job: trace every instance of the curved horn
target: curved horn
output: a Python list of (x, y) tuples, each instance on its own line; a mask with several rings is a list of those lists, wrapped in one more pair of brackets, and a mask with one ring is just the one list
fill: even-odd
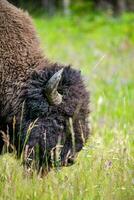
[(60, 81), (62, 77), (63, 69), (62, 67), (62, 69), (55, 73), (49, 80), (46, 85), (45, 90), (45, 94), (47, 97), (50, 103), (55, 105), (59, 105), (62, 101), (62, 95), (58, 93), (57, 89)]

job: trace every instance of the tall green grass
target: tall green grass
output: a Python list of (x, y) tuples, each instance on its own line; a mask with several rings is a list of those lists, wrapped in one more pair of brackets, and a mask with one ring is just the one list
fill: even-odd
[(84, 76), (87, 87), (91, 92), (91, 109), (90, 124), (92, 133), (86, 145), (80, 153), (74, 165), (70, 167), (65, 167), (58, 170), (53, 170), (45, 177), (41, 178), (35, 173), (31, 178), (24, 171), (20, 161), (15, 159), (13, 155), (8, 155), (0, 156), (0, 199), (5, 200), (9, 199), (14, 200), (18, 199), (33, 200), (45, 200), (49, 199), (56, 200), (66, 200), (70, 199), (77, 200), (134, 200), (134, 55), (134, 22), (134, 14), (125, 14), (117, 19), (110, 16), (100, 15), (89, 15), (81, 17), (74, 16), (66, 17), (58, 15), (52, 18), (41, 16), (34, 16), (34, 21), (41, 39), (41, 45), (45, 53), (51, 60), (61, 62), (67, 64), (71, 63), (75, 68), (80, 68)]

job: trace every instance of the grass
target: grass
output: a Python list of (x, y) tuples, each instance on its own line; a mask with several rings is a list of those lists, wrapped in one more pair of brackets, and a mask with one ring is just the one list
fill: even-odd
[(134, 34), (132, 30), (134, 29), (134, 14), (125, 14), (117, 19), (107, 15), (91, 15), (93, 14), (80, 17), (76, 16), (64, 17), (58, 15), (52, 18), (48, 18), (44, 16), (34, 16), (34, 21), (41, 39), (41, 44), (46, 55), (52, 60), (68, 64), (70, 63), (75, 67), (81, 69), (82, 73), (85, 77), (87, 87), (91, 92), (91, 108), (92, 112), (90, 117), (92, 133), (87, 144), (80, 153), (77, 159), (76, 164), (70, 167), (65, 167), (57, 171), (53, 169), (45, 178), (40, 178), (35, 174), (31, 178), (25, 174), (20, 162), (14, 158), (14, 155), (5, 155), (0, 157), (0, 200), (24, 200), (52, 200), (106, 200), (132, 200), (134, 197), (134, 117), (134, 56)]

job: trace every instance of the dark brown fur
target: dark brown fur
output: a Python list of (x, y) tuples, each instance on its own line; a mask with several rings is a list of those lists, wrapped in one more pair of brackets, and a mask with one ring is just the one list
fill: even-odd
[[(62, 164), (64, 165), (68, 157), (71, 158), (75, 157), (73, 148), (71, 131), (68, 124), (71, 119), (75, 136), (75, 153), (81, 150), (82, 147), (87, 139), (89, 134), (88, 122), (89, 104), (88, 106), (89, 96), (85, 88), (80, 72), (71, 68), (70, 66), (64, 66), (49, 62), (43, 55), (37, 35), (35, 31), (30, 17), (21, 10), (14, 7), (5, 0), (1, 0), (0, 3), (0, 123), (1, 129), (6, 130), (7, 124), (9, 127), (11, 140), (12, 138), (12, 131), (13, 117), (15, 116), (17, 121), (16, 125), (15, 142), (16, 147), (18, 150), (18, 141), (20, 137), (21, 151), (25, 142), (27, 130), (31, 122), (32, 122), (38, 119), (36, 125), (31, 132), (27, 143), (31, 149), (39, 144), (40, 164), (45, 163), (46, 165), (46, 156), (48, 159), (48, 163), (51, 163), (51, 154), (60, 139), (61, 151), (60, 155)], [(61, 104), (57, 106), (50, 105), (45, 94), (44, 89), (47, 82), (55, 72), (64, 67), (63, 75), (57, 90), (63, 95), (63, 100)], [(21, 126), (21, 136), (20, 133), (21, 109), (24, 102), (23, 118)], [(3, 144), (2, 139), (0, 139), (1, 149)]]

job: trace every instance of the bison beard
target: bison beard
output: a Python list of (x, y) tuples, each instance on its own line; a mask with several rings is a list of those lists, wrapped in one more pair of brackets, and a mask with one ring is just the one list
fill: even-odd
[[(32, 25), (30, 20), (23, 12), (12, 6), (5, 0), (0, 1), (0, 9), (1, 13), (4, 13), (0, 19), (0, 75), (2, 80), (0, 84), (0, 126), (1, 130), (6, 132), (7, 126), (9, 127), (9, 132), (11, 143), (14, 143), (17, 150), (18, 156), (20, 156), (21, 152), (24, 152), (24, 160), (27, 165), (33, 160), (36, 160), (36, 155), (38, 151), (39, 166), (51, 166), (52, 162), (57, 162), (57, 152), (59, 152), (58, 158), (61, 165), (65, 165), (72, 164), (77, 154), (82, 148), (89, 135), (88, 121), (89, 107), (89, 95), (86, 89), (79, 71), (68, 66), (64, 66), (54, 63), (50, 63), (47, 59), (43, 57), (38, 47), (39, 46), (34, 29), (31, 30)], [(10, 25), (6, 34), (2, 41), (2, 35), (7, 26), (1, 25), (1, 20), (3, 20)], [(22, 49), (28, 52), (28, 55), (23, 54), (20, 56), (17, 50), (19, 44), (20, 46), (23, 42)], [(13, 38), (15, 38), (16, 45), (12, 44), (9, 34), (13, 34)], [(15, 132), (13, 129), (13, 119), (15, 115), (16, 123)], [(20, 30), (14, 33), (10, 31), (11, 27)], [(1, 152), (3, 145), (2, 136), (0, 139), (0, 146)], [(24, 18), (28, 19), (29, 25), (28, 23), (25, 29)], [(30, 125), (35, 122), (34, 126), (31, 129)], [(11, 55), (17, 52), (15, 58)], [(8, 48), (7, 41), (11, 43)], [(19, 22), (17, 21), (16, 14), (19, 18)], [(33, 42), (32, 46), (29, 45)], [(21, 28), (21, 22), (23, 25)], [(24, 61), (21, 64), (20, 61)], [(5, 42), (7, 45), (4, 46)]]

